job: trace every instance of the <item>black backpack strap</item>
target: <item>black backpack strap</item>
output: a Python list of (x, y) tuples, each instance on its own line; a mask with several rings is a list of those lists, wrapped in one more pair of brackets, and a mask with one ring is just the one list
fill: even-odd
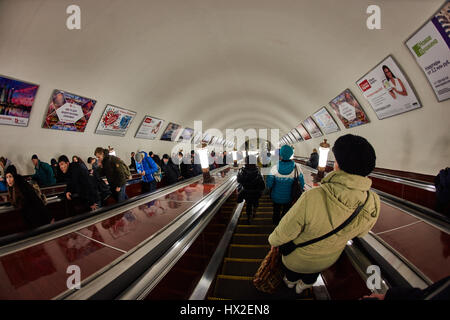
[(344, 228), (350, 223), (352, 222), (366, 204), (369, 198), (369, 191), (367, 191), (367, 197), (363, 205), (357, 207), (357, 209), (353, 212), (351, 216), (344, 221), (340, 226), (326, 234), (317, 238), (301, 243), (296, 245), (296, 248), (304, 247), (305, 246), (318, 242), (335, 234)]

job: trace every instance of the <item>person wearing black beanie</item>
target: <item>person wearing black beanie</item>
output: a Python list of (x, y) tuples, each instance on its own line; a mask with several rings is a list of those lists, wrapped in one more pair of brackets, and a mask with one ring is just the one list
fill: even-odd
[(369, 175), (375, 167), (376, 159), (375, 149), (372, 146), (365, 138), (351, 134), (347, 134), (338, 138), (335, 143), (332, 149), (338, 166), (339, 168), (347, 173), (359, 175), (364, 177)]

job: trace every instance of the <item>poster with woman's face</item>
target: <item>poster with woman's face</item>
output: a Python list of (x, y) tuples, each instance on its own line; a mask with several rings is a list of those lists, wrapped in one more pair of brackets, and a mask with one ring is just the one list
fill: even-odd
[(304, 126), (313, 138), (316, 138), (322, 136), (322, 134), (320, 130), (311, 117), (308, 117), (303, 123)]
[(307, 130), (306, 130), (302, 124), (299, 124), (295, 129), (299, 132), (303, 140), (306, 140), (304, 141), (311, 139), (311, 137)]
[(167, 126), (160, 139), (160, 140), (167, 141), (175, 141), (181, 127), (180, 125), (173, 123), (170, 122)]
[(185, 128), (181, 134), (179, 138), (179, 141), (185, 141), (189, 142), (191, 139), (194, 132), (194, 129), (189, 128)]
[(367, 116), (359, 103), (353, 95), (349, 89), (347, 89), (335, 98), (329, 103), (336, 115), (347, 129), (353, 127), (365, 124), (370, 122)]
[(377, 116), (380, 120), (412, 110), (422, 107), (421, 106), (407, 79), (394, 60), (392, 56), (388, 56), (364, 77), (357, 81), (357, 84), (364, 96), (370, 104)]
[(152, 140), (156, 138), (157, 135), (160, 131), (164, 122), (164, 120), (149, 116), (145, 116), (137, 132), (135, 137), (138, 138), (148, 139)]
[(68, 131), (84, 132), (96, 102), (95, 100), (76, 95), (59, 90), (54, 90), (48, 109), (46, 117), (43, 124), (43, 128), (47, 128), (52, 129)]

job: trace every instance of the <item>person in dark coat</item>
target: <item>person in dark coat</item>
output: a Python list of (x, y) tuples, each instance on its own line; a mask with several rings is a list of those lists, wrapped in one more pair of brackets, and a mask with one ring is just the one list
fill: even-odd
[(131, 164), (129, 166), (130, 169), (136, 171), (135, 153), (136, 152), (131, 152)]
[(188, 179), (193, 177), (193, 164), (192, 166), (191, 158), (185, 157), (184, 158), (183, 153), (179, 152), (180, 170), (181, 175), (183, 179)]
[(66, 155), (61, 155), (58, 160), (59, 167), (64, 175), (64, 178), (67, 185), (65, 191), (66, 199), (71, 202), (76, 196), (83, 207), (83, 212), (86, 212), (90, 210), (96, 210), (100, 204), (100, 200), (96, 182), (93, 176), (90, 176), (88, 169), (79, 162), (74, 162), (70, 163)]
[(309, 166), (315, 169), (317, 169), (319, 160), (319, 155), (317, 151), (318, 150), (314, 148), (313, 151), (313, 153), (311, 153), (310, 158), (307, 162), (307, 166)]
[(53, 170), (49, 164), (41, 161), (38, 159), (37, 155), (33, 155), (32, 158), (33, 165), (35, 166), (35, 173), (36, 174), (32, 175), (32, 179), (36, 181), (39, 185), (40, 187), (53, 185), (56, 184), (56, 180), (53, 173)]
[(11, 203), (15, 208), (20, 210), (25, 223), (30, 229), (45, 225), (51, 223), (53, 220), (47, 208), (39, 191), (26, 181), (22, 176), (18, 174), (13, 165), (7, 168), (5, 173), (9, 197)]
[(257, 158), (253, 155), (251, 155), (246, 157), (246, 163), (245, 167), (240, 170), (237, 177), (237, 182), (241, 184), (243, 189), (242, 189), (240, 197), (246, 201), (246, 208), (247, 218), (250, 223), (255, 214), (257, 209), (259, 205), (259, 200), (265, 188), (264, 180), (256, 164)]
[(121, 160), (115, 156), (109, 154), (109, 150), (99, 147), (95, 149), (94, 154), (98, 158), (99, 172), (99, 176), (106, 176), (111, 191), (113, 196), (117, 202), (121, 202), (129, 198), (126, 193), (126, 185), (127, 181), (131, 176), (128, 166)]
[(100, 177), (99, 168), (96, 158), (90, 157), (89, 157), (87, 161), (91, 168), (89, 171), (90, 176), (95, 180), (97, 186), (97, 190), (99, 194), (100, 198), (100, 205), (104, 205), (106, 201), (111, 195), (112, 194), (110, 189), (101, 176)]
[(51, 165), (56, 181), (56, 183), (63, 183), (64, 181), (64, 175), (61, 170), (56, 159), (52, 158), (51, 161)]
[(162, 159), (161, 168), (163, 175), (162, 182), (163, 180), (164, 185), (168, 186), (173, 184), (177, 182), (181, 179), (181, 175), (177, 165), (174, 164), (172, 160), (169, 156), (168, 154), (164, 154)]
[(197, 176), (201, 174), (202, 174), (202, 170), (200, 162), (200, 159), (197, 153), (193, 150), (191, 152), (191, 161), (193, 169), (193, 176)]

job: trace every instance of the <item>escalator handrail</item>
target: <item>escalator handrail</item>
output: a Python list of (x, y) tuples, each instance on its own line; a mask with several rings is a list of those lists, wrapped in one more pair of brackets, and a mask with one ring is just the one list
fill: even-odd
[[(233, 175), (216, 189), (188, 209), (169, 224), (131, 250), (121, 256), (114, 261), (83, 281), (79, 290), (68, 290), (54, 298), (57, 299), (83, 300), (88, 299), (114, 299), (120, 296), (125, 299), (125, 294), (130, 286), (138, 287), (143, 278), (150, 273), (156, 275), (159, 279), (150, 279), (160, 281), (162, 275), (169, 271), (168, 265), (173, 266), (174, 262), (181, 257), (180, 252), (184, 252), (181, 243), (191, 237), (187, 243), (193, 243), (193, 235), (197, 236), (201, 233), (195, 227), (200, 220), (204, 221), (206, 225), (205, 219), (210, 216), (210, 208), (217, 200), (222, 198), (222, 204), (227, 198), (222, 196), (227, 192), (233, 191), (237, 188), (236, 175)], [(150, 268), (165, 257), (166, 264), (157, 265), (157, 270)], [(167, 256), (174, 250), (178, 253), (168, 260)], [(142, 296), (141, 289), (137, 295)], [(132, 293), (134, 297), (137, 293)]]
[[(72, 217), (58, 221), (53, 224), (42, 226), (27, 232), (17, 233), (0, 238), (0, 257), (53, 239), (65, 235), (119, 214), (124, 211), (129, 210), (124, 208), (132, 208), (138, 205), (146, 203), (194, 183), (203, 179), (202, 175), (201, 175), (182, 181), (164, 188), (158, 189), (154, 192), (138, 195), (120, 203), (116, 203), (112, 205)], [(212, 170), (211, 174), (218, 173), (230, 167), (228, 165), (223, 167)]]
[[(371, 177), (382, 179), (388, 181), (406, 185), (422, 189), (428, 191), (432, 192), (436, 192), (436, 188), (432, 183), (420, 180), (409, 178), (401, 177), (385, 173), (377, 172), (373, 172), (368, 175)], [(301, 160), (308, 158), (300, 157), (294, 157)], [(316, 171), (318, 171), (304, 164), (302, 165)], [(335, 162), (329, 161), (332, 167)]]

